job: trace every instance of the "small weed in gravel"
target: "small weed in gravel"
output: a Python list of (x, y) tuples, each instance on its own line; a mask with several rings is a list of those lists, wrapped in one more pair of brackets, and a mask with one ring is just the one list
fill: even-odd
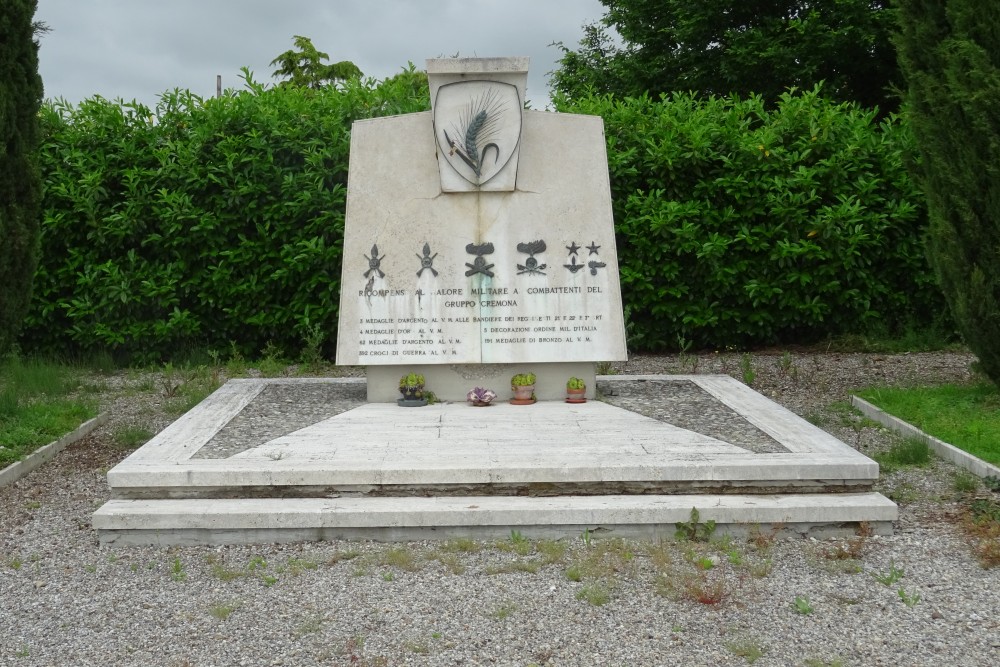
[(295, 638), (300, 638), (304, 635), (319, 632), (321, 628), (324, 620), (322, 616), (316, 614), (305, 619), (298, 625), (293, 634), (294, 634)]
[(420, 569), (419, 565), (413, 551), (405, 547), (398, 547), (389, 549), (381, 554), (379, 561), (384, 566), (393, 567), (410, 572), (416, 571)]
[(531, 541), (516, 530), (512, 530), (509, 542), (498, 542), (496, 545), (497, 548), (505, 551), (512, 551), (518, 555), (525, 556), (531, 553), (533, 549)]
[(466, 567), (461, 561), (456, 553), (452, 553), (439, 551), (431, 552), (427, 557), (428, 560), (436, 560), (453, 574), (460, 575), (466, 571)]
[(114, 430), (112, 434), (112, 441), (115, 448), (122, 449), (134, 449), (140, 446), (152, 438), (153, 434), (149, 430), (144, 427), (136, 426), (123, 426)]
[(779, 534), (784, 528), (784, 524), (772, 524), (770, 530), (764, 530), (759, 524), (755, 524), (750, 527), (747, 542), (759, 551), (766, 551), (772, 548), (776, 541)]
[(818, 410), (807, 412), (803, 417), (806, 421), (815, 426), (822, 428), (830, 424), (830, 420), (826, 414)]
[(651, 563), (658, 572), (662, 572), (668, 568), (673, 564), (673, 556), (675, 548), (674, 543), (665, 540), (661, 540), (656, 543), (648, 546), (646, 553)]
[(953, 477), (953, 488), (956, 493), (965, 494), (976, 492), (979, 486), (979, 481), (977, 477), (966, 471), (962, 470), (956, 470)]
[(287, 573), (293, 576), (297, 576), (301, 574), (306, 570), (313, 570), (317, 568), (317, 562), (307, 559), (302, 559), (294, 557), (289, 557), (285, 566), (276, 568), (277, 573)]
[(700, 514), (696, 508), (692, 508), (688, 521), (675, 524), (675, 538), (680, 541), (708, 541), (714, 533), (716, 526), (715, 520), (709, 520), (703, 523), (700, 520)]
[(443, 543), (440, 548), (441, 551), (452, 553), (475, 553), (481, 550), (481, 545), (472, 539), (466, 538), (454, 538)]
[(724, 575), (714, 577), (705, 572), (700, 572), (683, 578), (683, 589), (685, 596), (689, 599), (705, 605), (719, 605), (730, 596), (726, 586), (726, 579)]
[(1000, 566), (1000, 502), (989, 498), (977, 498), (967, 504), (962, 525), (972, 544), (974, 553), (981, 566), (986, 569)]
[(906, 505), (915, 502), (921, 498), (923, 494), (910, 482), (906, 481), (901, 481), (890, 486), (883, 490), (884, 495), (893, 501), (899, 504)]
[(902, 588), (898, 588), (898, 595), (905, 605), (911, 608), (917, 605), (921, 599), (921, 596), (917, 593), (908, 593)]
[(224, 582), (228, 582), (247, 576), (247, 571), (243, 570), (227, 568), (223, 563), (217, 562), (212, 565), (211, 572), (213, 576)]
[(581, 581), (585, 579), (607, 579), (624, 572), (634, 573), (635, 567), (635, 555), (633, 546), (621, 539), (592, 542), (593, 547), (577, 550), (572, 561), (566, 570), (567, 578), (576, 581)]
[(389, 664), (388, 659), (383, 656), (376, 656), (369, 658), (364, 655), (364, 649), (365, 639), (361, 634), (346, 640), (343, 648), (340, 653), (348, 659), (350, 665), (360, 667), (388, 667)]
[(752, 639), (743, 639), (726, 642), (725, 647), (734, 654), (747, 660), (748, 664), (752, 664), (765, 655), (766, 649), (760, 645), (760, 643)]
[(405, 647), (408, 651), (418, 655), (426, 655), (430, 653), (430, 650), (426, 642), (420, 641), (409, 641), (405, 643)]
[(807, 562), (818, 569), (831, 574), (856, 574), (862, 572), (863, 568), (860, 558), (864, 554), (866, 546), (863, 539), (857, 536), (844, 540), (838, 540), (828, 544), (824, 544), (815, 549), (808, 550), (806, 556)]
[(491, 612), (490, 612), (489, 616), (497, 620), (504, 620), (510, 617), (517, 609), (516, 605), (509, 603), (505, 603)]
[(183, 564), (179, 557), (175, 557), (171, 565), (171, 578), (175, 581), (183, 581), (188, 577), (184, 569)]
[(773, 561), (769, 558), (765, 558), (765, 559), (751, 563), (748, 570), (750, 576), (756, 579), (763, 579), (770, 575), (773, 570)]
[(873, 531), (870, 525), (866, 523), (859, 524), (856, 536), (843, 540), (838, 540), (834, 544), (824, 547), (821, 551), (822, 556), (828, 560), (858, 560), (866, 553), (868, 546), (868, 539), (873, 535)]
[(596, 375), (611, 375), (616, 373), (615, 367), (613, 363), (607, 361), (597, 362), (596, 370), (595, 371)]
[(237, 609), (238, 605), (234, 603), (224, 603), (226, 604), (219, 603), (211, 606), (209, 610), (210, 615), (219, 620), (224, 621)]
[(740, 369), (743, 382), (748, 386), (752, 386), (757, 376), (756, 371), (754, 367), (752, 355), (749, 353), (744, 353), (740, 359)]
[(716, 566), (716, 560), (712, 556), (701, 554), (690, 553), (685, 555), (685, 559), (687, 560), (700, 570), (709, 570)]
[(798, 380), (799, 372), (791, 353), (786, 351), (775, 361), (775, 369), (777, 370), (779, 377), (787, 377), (793, 380)]
[(707, 605), (719, 605), (728, 599), (730, 595), (725, 574), (721, 571), (717, 574), (704, 571), (693, 572), (662, 574), (658, 576), (655, 585), (656, 592), (660, 595), (676, 601), (685, 599)]
[(568, 543), (557, 540), (541, 540), (536, 544), (536, 549), (541, 558), (543, 564), (549, 565), (563, 562), (568, 550)]
[(896, 567), (895, 563), (890, 560), (889, 569), (887, 573), (881, 574), (873, 572), (871, 575), (876, 581), (886, 586), (891, 586), (904, 577), (904, 571), (900, 568)]
[(610, 589), (606, 584), (599, 582), (591, 582), (583, 586), (575, 595), (578, 600), (583, 600), (594, 606), (602, 606), (610, 601)]
[(795, 612), (804, 615), (808, 615), (813, 613), (814, 609), (808, 597), (806, 596), (796, 596), (793, 601), (792, 606)]
[(353, 550), (337, 551), (328, 559), (328, 565), (334, 565), (342, 561), (350, 561), (360, 556), (360, 552), (352, 549)]

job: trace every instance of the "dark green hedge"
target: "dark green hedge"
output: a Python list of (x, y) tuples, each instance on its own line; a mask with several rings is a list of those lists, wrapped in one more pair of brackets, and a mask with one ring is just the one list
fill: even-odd
[[(329, 352), (336, 326), (350, 126), (354, 119), (424, 110), (428, 106), (425, 80), (412, 70), (382, 84), (354, 82), (338, 89), (263, 88), (251, 82), (245, 91), (205, 101), (182, 91), (164, 95), (156, 111), (92, 98), (79, 106), (49, 105), (42, 112), (44, 195), (43, 257), (22, 345), (30, 350), (83, 352), (105, 348), (135, 360), (166, 358), (193, 348), (259, 353), (269, 342), (286, 353), (298, 353), (306, 338), (322, 331)], [(680, 339), (697, 346), (747, 346), (777, 342), (803, 342), (828, 335), (925, 326), (945, 311), (923, 254), (924, 204), (901, 164), (913, 140), (895, 118), (877, 124), (873, 113), (825, 101), (815, 92), (786, 96), (776, 110), (766, 111), (759, 100), (696, 99), (682, 94), (668, 100), (587, 98), (560, 109), (605, 117), (623, 290), (633, 350), (673, 348)]]
[(647, 98), (618, 100), (602, 95), (557, 105), (563, 111), (604, 116), (624, 295), (633, 349), (675, 347), (680, 338), (697, 347), (749, 346), (779, 342), (806, 342), (830, 335), (923, 328), (934, 322), (945, 309), (924, 254), (925, 203), (902, 164), (914, 144), (909, 131), (894, 117), (878, 123), (874, 112), (825, 100), (817, 91), (784, 96), (775, 110), (766, 111), (760, 99), (701, 99), (681, 94), (661, 102)]
[(336, 332), (350, 130), (354, 119), (424, 110), (429, 106), (419, 73), (406, 72), (381, 84), (353, 82), (340, 89), (265, 88), (250, 82), (246, 91), (204, 100), (180, 90), (163, 96), (154, 113), (143, 106), (91, 99), (76, 107), (56, 103), (43, 109), (42, 169), (45, 176), (43, 258), (36, 280), (35, 299), (23, 339), (25, 347), (49, 351), (110, 349), (124, 357), (141, 360), (167, 357), (193, 348), (228, 350), (232, 342), (243, 353), (258, 353), (268, 342), (286, 352), (297, 352), (312, 331)]

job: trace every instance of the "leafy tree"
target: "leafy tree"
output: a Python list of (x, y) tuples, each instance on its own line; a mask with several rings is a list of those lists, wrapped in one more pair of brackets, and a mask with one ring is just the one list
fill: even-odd
[(878, 106), (886, 114), (899, 106), (891, 89), (899, 74), (890, 37), (895, 24), (895, 13), (886, 0), (700, 0), (601, 0), (608, 12), (600, 21), (584, 27), (584, 38), (575, 52), (558, 43), (564, 54), (550, 84), (555, 92), (573, 98), (589, 90), (621, 96), (656, 95), (676, 91), (745, 97), (756, 92), (771, 106), (787, 88), (809, 89), (823, 81), (825, 94), (836, 101), (854, 101), (866, 107)]
[(28, 307), (33, 279), (38, 260), (38, 242), (40, 227), (41, 182), (34, 155), (38, 142), (38, 115), (43, 93), (42, 81), (38, 73), (38, 44), (34, 36), (45, 31), (45, 26), (32, 20), (37, 7), (37, 0), (9, 0), (0, 16), (0, 352), (6, 351), (14, 339)]
[(338, 81), (344, 81), (363, 76), (361, 71), (351, 60), (330, 64), (323, 63), (329, 59), (329, 55), (316, 49), (309, 38), (296, 35), (293, 43), (298, 50), (288, 50), (276, 57), (269, 65), (278, 66), (272, 75), (276, 78), (285, 78), (282, 84), (317, 89)]
[(922, 161), (914, 169), (927, 198), (930, 221), (927, 249), (949, 307), (968, 345), (979, 358), (982, 371), (1000, 386), (1000, 16), (994, 7), (987, 10), (979, 0), (899, 0), (901, 32), (897, 40), (901, 67), (908, 85), (906, 103)]

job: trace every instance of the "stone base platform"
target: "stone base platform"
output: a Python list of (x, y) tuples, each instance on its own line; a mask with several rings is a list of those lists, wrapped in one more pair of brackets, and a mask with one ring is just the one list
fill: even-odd
[(898, 510), (892, 502), (876, 493), (850, 494), (736, 495), (708, 496), (704, 495), (512, 497), (487, 496), (396, 498), (269, 499), (199, 500), (111, 500), (95, 514), (94, 523), (104, 542), (123, 544), (207, 544), (284, 542), (305, 540), (366, 539), (397, 541), (456, 538), (500, 539), (509, 537), (513, 529), (530, 538), (578, 537), (584, 532), (645, 539), (673, 538), (676, 523), (690, 521), (692, 508), (698, 508), (701, 521), (716, 520), (718, 533), (743, 534), (751, 525), (783, 527), (785, 531), (819, 536), (852, 533), (862, 515), (876, 534), (889, 535)]
[(364, 380), (236, 380), (230, 382), (107, 473), (113, 498), (93, 516), (101, 541), (132, 543), (221, 543), (356, 538), (384, 540), (506, 536), (514, 529), (526, 535), (553, 536), (606, 531), (625, 536), (672, 536), (675, 523), (688, 520), (692, 508), (732, 533), (751, 524), (778, 524), (800, 532), (848, 531), (865, 521), (881, 534), (891, 532), (897, 507), (870, 488), (878, 476), (877, 464), (821, 430), (727, 376), (604, 376), (598, 386), (608, 398), (583, 404), (543, 401), (531, 406), (495, 405), (481, 409), (457, 402), (415, 408), (364, 402)]

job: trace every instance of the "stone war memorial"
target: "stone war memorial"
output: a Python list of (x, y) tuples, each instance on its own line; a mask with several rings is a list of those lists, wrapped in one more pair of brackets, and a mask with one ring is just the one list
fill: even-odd
[[(366, 368), (366, 378), (233, 379), (108, 472), (112, 498), (94, 514), (93, 524), (103, 542), (130, 544), (214, 544), (355, 538), (389, 540), (465, 537), (575, 537), (586, 531), (645, 538), (673, 537), (676, 525), (697, 515), (734, 534), (756, 525), (815, 535), (850, 533), (863, 522), (882, 535), (891, 532), (898, 508), (871, 488), (878, 477), (878, 464), (727, 375), (596, 376), (596, 363), (628, 359), (602, 118), (525, 110), (527, 58), (451, 58), (427, 60), (432, 111), (357, 121), (352, 132), (336, 362)], [(418, 377), (437, 400), (408, 402), (399, 398), (405, 377)], [(534, 377), (532, 398), (513, 400), (513, 376)], [(473, 388), (490, 389), (497, 399), (481, 408), (465, 400)], [(575, 378), (583, 397), (567, 399), (568, 379)]]
[(396, 396), (398, 376), (414, 365), (422, 366), (429, 385), (440, 399), (464, 400), (470, 378), (502, 387), (521, 364), (540, 377), (539, 398), (559, 398), (567, 377), (580, 376), (593, 388), (594, 362), (626, 360), (625, 337), (602, 119), (524, 110), (528, 63), (526, 58), (442, 59), (427, 62), (433, 112), (357, 122), (353, 128), (336, 362), (369, 366), (368, 400), (385, 402)]

